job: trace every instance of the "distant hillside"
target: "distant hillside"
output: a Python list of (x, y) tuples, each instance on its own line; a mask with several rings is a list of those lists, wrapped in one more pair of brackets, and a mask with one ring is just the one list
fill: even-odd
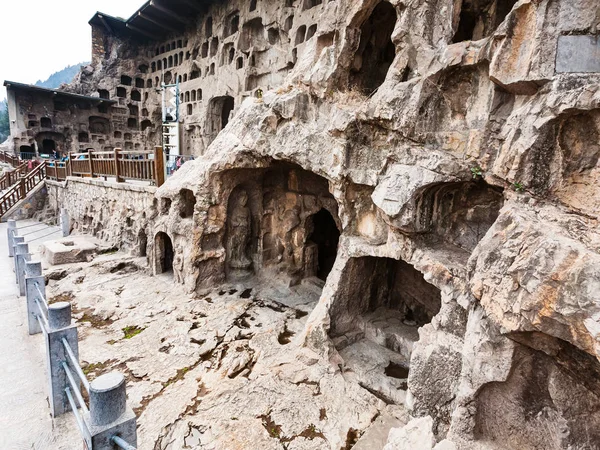
[(5, 141), (9, 134), (10, 133), (9, 128), (9, 121), (7, 107), (7, 103), (5, 99), (0, 102), (0, 144)]
[(69, 66), (60, 71), (53, 74), (45, 81), (38, 80), (35, 84), (37, 86), (53, 89), (57, 88), (62, 84), (71, 82), (77, 73), (78, 73), (81, 66), (89, 64), (90, 63), (84, 62), (76, 65)]

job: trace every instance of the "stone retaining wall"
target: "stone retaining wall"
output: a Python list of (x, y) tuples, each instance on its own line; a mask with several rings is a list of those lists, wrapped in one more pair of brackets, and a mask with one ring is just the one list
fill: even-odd
[(157, 187), (149, 186), (142, 186), (125, 183), (117, 183), (91, 179), (82, 179), (70, 177), (64, 182), (46, 181), (49, 207), (58, 215), (60, 208), (66, 208), (70, 217), (72, 231), (91, 234), (119, 249), (130, 249), (134, 254), (145, 255), (146, 251), (147, 236), (151, 235), (152, 225), (152, 219), (158, 214), (154, 194)]

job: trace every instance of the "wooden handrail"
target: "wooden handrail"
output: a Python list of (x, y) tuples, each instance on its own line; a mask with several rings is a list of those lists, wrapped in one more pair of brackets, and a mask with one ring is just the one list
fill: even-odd
[(70, 153), (67, 162), (49, 162), (47, 169), (47, 175), (49, 179), (60, 181), (66, 180), (66, 176), (99, 177), (115, 177), (118, 183), (128, 179), (154, 182), (156, 186), (160, 186), (164, 183), (165, 173), (164, 153), (162, 147), (156, 147), (155, 151), (124, 150), (117, 148), (112, 151), (77, 153)]
[(26, 175), (21, 177), (18, 183), (16, 183), (0, 196), (0, 218), (4, 216), (7, 212), (21, 200), (25, 199), (30, 192), (46, 178), (46, 162), (43, 162)]

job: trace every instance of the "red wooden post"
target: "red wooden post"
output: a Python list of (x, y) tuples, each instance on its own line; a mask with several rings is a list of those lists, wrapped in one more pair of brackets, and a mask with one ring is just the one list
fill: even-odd
[(26, 192), (25, 177), (21, 177), (19, 183), (20, 183), (19, 187), (20, 199), (24, 199), (26, 196)]
[(156, 186), (159, 187), (163, 185), (165, 181), (165, 169), (163, 147), (157, 146), (154, 151), (154, 165), (155, 173), (154, 175)]
[(93, 153), (90, 149), (90, 151), (88, 151), (89, 165), (90, 177), (92, 178), (94, 177), (93, 166), (92, 157), (93, 159)]
[(123, 177), (122, 179), (120, 175), (119, 158), (119, 153), (120, 149), (115, 147), (114, 152), (114, 158), (115, 172), (116, 180), (119, 184), (119, 182), (123, 182)]

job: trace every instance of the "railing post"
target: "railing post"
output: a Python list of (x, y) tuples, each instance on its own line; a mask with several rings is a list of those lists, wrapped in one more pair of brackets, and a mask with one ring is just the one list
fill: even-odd
[(156, 186), (159, 187), (163, 185), (165, 181), (165, 166), (163, 148), (159, 146), (155, 147), (154, 156), (155, 180)]
[(70, 232), (70, 219), (69, 214), (66, 208), (61, 208), (60, 220), (61, 226), (62, 236), (65, 237), (69, 236)]
[[(45, 285), (45, 277), (42, 276), (42, 266), (41, 262), (27, 262), (25, 268), (26, 276), (25, 280), (28, 324), (28, 329), (29, 335), (40, 334), (42, 331), (39, 321), (37, 320), (37, 316), (40, 312), (36, 302), (37, 299), (40, 304), (45, 303), (46, 290)], [(45, 300), (40, 299), (40, 292), (44, 299)]]
[(14, 250), (13, 245), (14, 236), (17, 230), (16, 221), (11, 219), (7, 221), (7, 237), (8, 241), (9, 257), (14, 257)]
[(93, 153), (90, 149), (88, 152), (89, 163), (90, 177), (93, 178), (93, 160), (92, 162), (93, 157)]
[(19, 182), (20, 184), (19, 190), (20, 194), (20, 200), (25, 199), (26, 197), (26, 192), (25, 177), (21, 177)]
[(68, 152), (68, 158), (66, 162), (66, 164), (65, 177), (70, 176), (72, 176), (72, 167), (71, 162), (72, 158), (71, 156), (71, 152)]
[(15, 282), (17, 282), (17, 245), (25, 242), (25, 238), (21, 236), (17, 236), (15, 233), (13, 236), (13, 253), (14, 257), (13, 264), (14, 265), (13, 270), (15, 274)]
[(46, 350), (47, 368), (49, 379), (49, 398), (52, 417), (56, 417), (71, 410), (68, 398), (65, 392), (65, 388), (68, 387), (68, 380), (62, 363), (69, 360), (62, 339), (66, 339), (76, 359), (78, 359), (78, 340), (77, 327), (71, 324), (71, 305), (66, 302), (60, 302), (49, 305), (48, 312), (48, 328), (46, 336)]
[(114, 151), (114, 158), (115, 170), (116, 182), (121, 182), (124, 180), (120, 177), (119, 158), (119, 148), (115, 148)]
[(89, 397), (90, 405), (90, 413), (88, 426), (91, 437), (87, 447), (94, 450), (111, 450), (115, 448), (110, 438), (116, 435), (133, 446), (137, 447), (136, 416), (126, 402), (126, 382), (124, 376), (117, 372), (111, 372), (97, 378), (90, 383)]
[(26, 262), (30, 261), (31, 257), (29, 253), (29, 247), (27, 243), (19, 243), (16, 247), (15, 255), (16, 263), (16, 277), (17, 283), (19, 287), (19, 295), (24, 297), (25, 293), (25, 266)]

